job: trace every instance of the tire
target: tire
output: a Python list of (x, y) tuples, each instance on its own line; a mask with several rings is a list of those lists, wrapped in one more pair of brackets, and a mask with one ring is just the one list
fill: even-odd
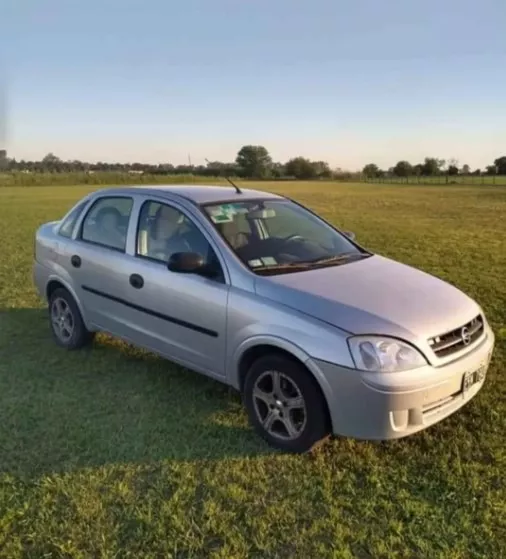
[[(247, 373), (243, 393), (244, 402), (250, 422), (257, 433), (272, 446), (284, 451), (299, 453), (311, 451), (329, 436), (330, 430), (326, 401), (315, 379), (300, 363), (284, 356), (272, 354), (260, 358), (254, 362)], [(274, 385), (276, 377), (279, 382), (277, 386)]]
[[(50, 325), (54, 340), (59, 346), (69, 350), (76, 350), (88, 345), (93, 341), (94, 334), (86, 329), (79, 309), (72, 295), (64, 288), (57, 288), (51, 295), (49, 299), (49, 315)], [(61, 331), (64, 324), (65, 336)], [(60, 313), (56, 313), (59, 309)]]

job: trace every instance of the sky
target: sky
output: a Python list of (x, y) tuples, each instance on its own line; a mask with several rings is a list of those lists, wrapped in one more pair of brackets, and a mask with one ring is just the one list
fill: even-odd
[(353, 171), (372, 161), (386, 169), (402, 159), (415, 163), (430, 155), (483, 168), (506, 151), (506, 0), (0, 0), (0, 141), (15, 158), (38, 159), (51, 151), (63, 159), (185, 163), (203, 164), (205, 159), (231, 161), (244, 144), (264, 145), (277, 162), (301, 155)]

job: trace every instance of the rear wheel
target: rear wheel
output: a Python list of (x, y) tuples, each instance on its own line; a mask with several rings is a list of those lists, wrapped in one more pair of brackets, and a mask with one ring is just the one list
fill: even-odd
[(62, 347), (71, 350), (78, 349), (87, 345), (93, 340), (93, 334), (87, 330), (78, 307), (72, 295), (65, 288), (57, 288), (51, 295), (49, 299), (49, 312), (51, 329), (56, 343)]
[(318, 385), (309, 372), (299, 363), (283, 356), (267, 355), (254, 362), (247, 374), (244, 389), (244, 400), (250, 421), (258, 434), (272, 446), (289, 452), (305, 452), (311, 450), (326, 438), (330, 431), (326, 403)]

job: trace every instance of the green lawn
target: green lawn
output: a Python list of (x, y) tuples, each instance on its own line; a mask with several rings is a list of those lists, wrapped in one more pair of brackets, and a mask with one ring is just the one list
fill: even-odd
[(290, 194), (349, 231), (370, 249), (419, 267), (459, 286), (482, 304), (497, 335), (497, 347), (485, 387), (468, 406), (429, 430), (404, 440), (380, 444), (335, 438), (312, 455), (294, 456), (273, 451), (251, 432), (238, 396), (222, 385), (101, 335), (91, 350), (67, 354), (51, 341), (45, 310), (30, 283), (34, 230), (42, 222), (60, 217), (88, 189), (81, 187), (0, 188), (0, 557), (294, 557), (308, 559), (323, 557), (435, 557), (499, 559), (506, 556), (506, 200), (506, 187), (438, 187), (297, 183), (263, 184), (259, 186)]

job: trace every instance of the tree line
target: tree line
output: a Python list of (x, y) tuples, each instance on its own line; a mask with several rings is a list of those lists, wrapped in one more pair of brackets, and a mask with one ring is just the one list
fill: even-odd
[(136, 162), (130, 163), (113, 163), (103, 162), (89, 163), (78, 160), (64, 161), (51, 152), (39, 161), (30, 161), (8, 158), (5, 150), (0, 150), (0, 169), (7, 172), (40, 173), (81, 173), (90, 174), (99, 172), (159, 175), (190, 175), (206, 177), (239, 177), (247, 179), (298, 179), (303, 180), (326, 179), (356, 180), (367, 179), (378, 179), (392, 177), (422, 177), (466, 175), (506, 175), (506, 156), (499, 157), (483, 170), (479, 169), (472, 170), (466, 163), (460, 168), (457, 161), (426, 157), (422, 163), (412, 164), (407, 161), (400, 161), (386, 171), (374, 163), (366, 164), (361, 172), (351, 172), (340, 169), (331, 169), (326, 161), (314, 161), (302, 156), (294, 157), (283, 163), (274, 161), (266, 148), (259, 145), (244, 145), (238, 152), (233, 162), (209, 161), (204, 165), (174, 165), (170, 163), (149, 164)]
[(380, 169), (378, 165), (371, 163), (364, 166), (362, 173), (365, 178), (371, 179), (389, 177), (429, 177), (445, 175), (447, 176), (468, 175), (487, 175), (491, 176), (500, 175), (506, 175), (506, 156), (501, 156), (494, 160), (493, 164), (486, 166), (484, 170), (479, 168), (472, 170), (468, 164), (464, 164), (459, 168), (458, 161), (454, 159), (447, 160), (430, 157), (426, 157), (423, 163), (418, 163), (414, 165), (407, 161), (403, 160), (396, 163), (396, 165), (386, 170)]
[(180, 175), (189, 174), (199, 176), (225, 177), (226, 176), (253, 179), (275, 179), (286, 178), (305, 179), (332, 178), (333, 174), (327, 162), (321, 161), (312, 161), (301, 156), (293, 158), (284, 163), (274, 161), (265, 146), (245, 145), (239, 151), (233, 162), (209, 161), (204, 165), (174, 165), (170, 163), (149, 164), (136, 162), (130, 163), (117, 163), (101, 162), (91, 163), (78, 160), (64, 161), (51, 152), (39, 161), (32, 161), (20, 160), (4, 157), (1, 169), (8, 172), (69, 173), (73, 172), (86, 173), (105, 172), (160, 175)]

